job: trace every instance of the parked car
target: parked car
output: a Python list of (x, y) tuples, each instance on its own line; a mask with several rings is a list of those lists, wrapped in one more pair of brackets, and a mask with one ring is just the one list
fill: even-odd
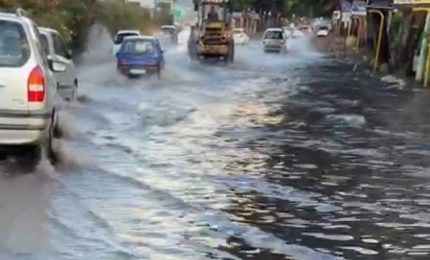
[(276, 52), (281, 53), (286, 51), (287, 49), (286, 41), (287, 41), (284, 31), (282, 28), (268, 28), (265, 32), (263, 36), (263, 41), (264, 51), (267, 52)]
[(160, 78), (163, 69), (165, 65), (164, 54), (159, 41), (157, 38), (150, 36), (131, 36), (125, 38), (117, 54), (117, 68), (120, 73), (132, 78), (155, 73)]
[(178, 42), (178, 32), (177, 28), (173, 25), (163, 25), (161, 28), (161, 32), (163, 37), (171, 41), (172, 43), (177, 44)]
[(326, 26), (320, 26), (318, 29), (317, 33), (316, 34), (317, 37), (327, 37), (329, 34), (329, 28)]
[(115, 56), (118, 51), (120, 48), (123, 41), (125, 37), (132, 36), (138, 36), (141, 34), (140, 31), (136, 30), (122, 30), (118, 31), (113, 40), (114, 41), (113, 48), (113, 55)]
[(53, 160), (52, 140), (58, 133), (58, 112), (57, 107), (58, 95), (56, 89), (56, 80), (54, 74), (50, 71), (61, 72), (66, 71), (66, 64), (54, 57), (48, 57), (42, 46), (41, 37), (35, 23), (26, 16), (24, 11), (18, 10), (16, 14), (8, 13), (0, 13), (0, 148), (3, 152), (17, 149), (24, 150), (32, 160), (38, 161), (44, 151)]
[(39, 27), (39, 31), (41, 34), (42, 43), (47, 54), (55, 59), (60, 61), (66, 65), (66, 70), (63, 72), (54, 72), (57, 82), (57, 89), (61, 97), (66, 100), (71, 101), (75, 98), (77, 93), (78, 83), (77, 74), (74, 62), (72, 59), (72, 52), (67, 46), (64, 40), (60, 34), (56, 30), (48, 28)]
[(234, 29), (233, 30), (233, 38), (235, 43), (238, 44), (244, 45), (248, 44), (249, 40), (249, 36), (246, 33), (244, 28), (236, 28)]

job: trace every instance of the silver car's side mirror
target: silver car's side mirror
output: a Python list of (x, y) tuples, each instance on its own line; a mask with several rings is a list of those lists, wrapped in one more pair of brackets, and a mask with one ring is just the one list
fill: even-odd
[(50, 69), (54, 72), (62, 72), (66, 71), (67, 68), (65, 63), (59, 61), (55, 59), (50, 56), (48, 56), (48, 62)]
[(55, 72), (62, 72), (66, 71), (66, 65), (64, 63), (56, 61), (53, 61), (51, 65), (51, 69)]

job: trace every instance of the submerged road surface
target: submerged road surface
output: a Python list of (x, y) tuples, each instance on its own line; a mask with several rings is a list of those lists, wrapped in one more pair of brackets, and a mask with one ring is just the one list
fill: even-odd
[(103, 30), (95, 29), (90, 38), (89, 50), (83, 57), (80, 67), (80, 98), (61, 115), (66, 139), (56, 142), (62, 163), (55, 169), (44, 160), (35, 172), (27, 174), (16, 159), (8, 159), (0, 164), (0, 259), (158, 259), (430, 259), (430, 215), (429, 142), (430, 124), (428, 92), (399, 89), (385, 84), (348, 64), (340, 64), (313, 51), (306, 39), (291, 42), (291, 53), (286, 55), (264, 55), (257, 43), (239, 49), (235, 65), (196, 64), (188, 60), (184, 45), (166, 50), (167, 68), (161, 80), (153, 79), (129, 80), (118, 75), (110, 56), (110, 41)]

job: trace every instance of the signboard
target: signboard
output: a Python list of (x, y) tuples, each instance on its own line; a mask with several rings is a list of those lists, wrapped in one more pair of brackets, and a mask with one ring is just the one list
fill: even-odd
[(393, 5), (394, 1), (392, 0), (367, 0), (367, 8), (382, 9), (393, 9)]
[(184, 15), (184, 10), (180, 8), (176, 8), (174, 11), (174, 19), (177, 20), (181, 19)]
[(351, 7), (351, 14), (354, 16), (366, 16), (366, 4), (364, 0), (354, 0)]

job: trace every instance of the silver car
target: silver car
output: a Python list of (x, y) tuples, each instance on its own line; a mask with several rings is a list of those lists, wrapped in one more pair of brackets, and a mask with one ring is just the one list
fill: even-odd
[(55, 160), (52, 148), (52, 139), (59, 134), (58, 124), (58, 95), (56, 89), (56, 80), (52, 72), (64, 72), (66, 66), (60, 61), (46, 55), (42, 46), (40, 34), (34, 22), (25, 16), (24, 11), (20, 10), (15, 13), (0, 13), (0, 151), (3, 152), (17, 149), (24, 150), (28, 157), (37, 161), (41, 158), (42, 152), (46, 152), (49, 157)]
[(264, 51), (267, 52), (274, 52), (281, 53), (286, 51), (287, 49), (286, 43), (287, 39), (286, 35), (283, 29), (281, 28), (270, 28), (265, 31), (265, 32), (263, 36), (263, 41)]
[(61, 35), (54, 29), (48, 28), (38, 27), (41, 34), (42, 43), (45, 49), (45, 51), (52, 58), (62, 62), (66, 67), (65, 71), (61, 72), (54, 72), (57, 82), (57, 89), (60, 95), (64, 100), (71, 101), (77, 96), (78, 82), (77, 74), (74, 62), (72, 59), (72, 53), (65, 43), (65, 42)]

